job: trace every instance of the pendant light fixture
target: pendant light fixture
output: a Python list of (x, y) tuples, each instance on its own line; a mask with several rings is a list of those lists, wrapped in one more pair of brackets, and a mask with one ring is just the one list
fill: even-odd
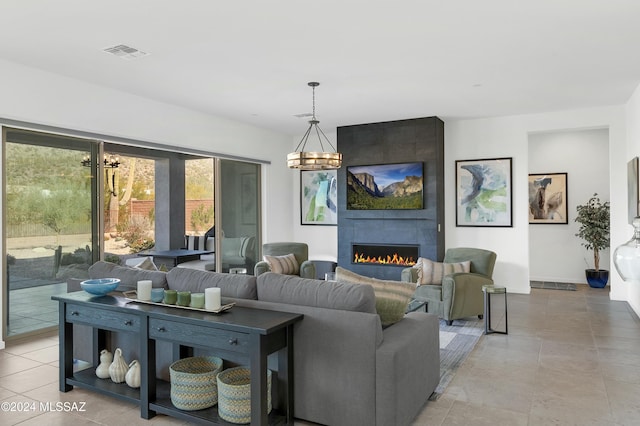
[[(309, 126), (295, 150), (287, 155), (287, 164), (289, 168), (304, 170), (328, 170), (340, 168), (342, 163), (342, 154), (337, 152), (336, 149), (319, 127), (315, 114), (315, 88), (320, 84), (317, 82), (309, 82), (308, 85), (312, 87), (313, 99), (313, 104), (312, 117), (309, 122)], [(312, 132), (317, 135), (321, 151), (305, 151), (306, 145)], [(325, 141), (333, 151), (325, 151), (323, 137)]]

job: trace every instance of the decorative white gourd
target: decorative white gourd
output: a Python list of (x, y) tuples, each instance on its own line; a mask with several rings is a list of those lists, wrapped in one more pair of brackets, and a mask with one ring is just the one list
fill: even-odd
[(125, 379), (127, 385), (133, 388), (140, 388), (141, 378), (140, 365), (138, 360), (134, 360), (129, 364), (129, 368), (126, 374)]
[(125, 377), (128, 370), (128, 364), (124, 359), (122, 355), (122, 351), (119, 347), (115, 351), (114, 358), (109, 368), (109, 375), (112, 381), (116, 383), (121, 383), (125, 381)]
[(113, 354), (106, 349), (103, 349), (100, 353), (100, 363), (96, 369), (96, 376), (100, 378), (105, 379), (110, 378), (109, 368), (113, 360)]

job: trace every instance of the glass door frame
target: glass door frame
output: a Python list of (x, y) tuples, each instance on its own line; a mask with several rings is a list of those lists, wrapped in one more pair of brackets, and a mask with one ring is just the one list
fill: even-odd
[[(50, 328), (44, 328), (24, 333), (9, 336), (8, 324), (9, 310), (9, 270), (7, 262), (7, 188), (6, 147), (8, 143), (13, 143), (69, 150), (88, 153), (91, 160), (93, 177), (90, 186), (90, 203), (92, 211), (91, 218), (91, 258), (92, 263), (102, 258), (103, 236), (101, 232), (100, 217), (95, 214), (100, 212), (101, 199), (102, 195), (99, 189), (103, 183), (102, 176), (102, 163), (97, 159), (102, 158), (102, 142), (90, 138), (16, 127), (9, 125), (2, 125), (1, 175), (0, 180), (2, 187), (1, 193), (2, 205), (1, 251), (4, 258), (1, 270), (4, 278), (0, 287), (1, 313), (2, 318), (0, 318), (1, 331), (0, 350), (5, 342), (17, 338), (22, 338), (29, 335), (47, 332)], [(7, 132), (33, 134), (33, 139), (28, 141), (16, 141), (8, 140)], [(64, 139), (69, 145), (61, 146), (54, 141)], [(46, 140), (36, 140), (40, 137)]]

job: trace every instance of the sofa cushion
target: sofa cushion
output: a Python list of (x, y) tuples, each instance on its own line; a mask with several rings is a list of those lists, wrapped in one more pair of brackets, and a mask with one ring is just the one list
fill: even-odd
[(138, 280), (152, 280), (152, 287), (167, 287), (167, 280), (165, 272), (157, 271), (152, 271), (129, 267), (120, 266), (110, 262), (98, 261), (89, 267), (88, 271), (90, 278), (119, 278), (121, 282), (117, 290), (122, 291), (136, 290)]
[(350, 311), (376, 313), (375, 304), (375, 296), (372, 287), (355, 285), (350, 283), (342, 283), (303, 278), (292, 275), (284, 275), (271, 272), (267, 272), (258, 276), (257, 280), (258, 300), (271, 302)]
[(375, 292), (376, 306), (376, 310), (380, 317), (383, 327), (389, 326), (400, 320), (404, 317), (409, 302), (417, 286), (413, 283), (406, 283), (398, 281), (390, 281), (373, 278), (360, 275), (341, 267), (336, 267), (336, 280), (339, 282), (349, 282), (359, 284), (368, 284), (372, 286)]
[(272, 272), (280, 274), (293, 275), (299, 275), (299, 265), (293, 253), (288, 253), (290, 254), (280, 256), (276, 256), (266, 255), (263, 256), (264, 260), (268, 263)]
[(420, 257), (414, 266), (418, 271), (418, 284), (423, 285), (441, 285), (443, 277), (452, 273), (465, 272), (470, 272), (470, 261), (451, 263), (446, 263), (434, 262), (428, 259)]
[(253, 299), (257, 299), (256, 284), (256, 278), (252, 275), (219, 273), (187, 268), (174, 268), (167, 273), (167, 280), (169, 288), (180, 291), (190, 291), (193, 293), (203, 293), (206, 288), (213, 287), (217, 287), (221, 289), (221, 297), (227, 297)]

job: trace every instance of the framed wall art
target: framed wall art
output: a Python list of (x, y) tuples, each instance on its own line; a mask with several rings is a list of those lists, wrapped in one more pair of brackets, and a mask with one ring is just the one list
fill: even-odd
[(496, 159), (456, 160), (456, 226), (461, 227), (467, 226), (474, 227), (512, 227), (512, 158), (494, 158)]
[(324, 171), (301, 171), (300, 176), (301, 180), (300, 184), (301, 192), (301, 225), (337, 225), (337, 170), (326, 170)]
[(567, 173), (547, 173), (545, 174), (529, 174), (528, 178), (529, 198), (529, 224), (568, 224), (568, 210)]

